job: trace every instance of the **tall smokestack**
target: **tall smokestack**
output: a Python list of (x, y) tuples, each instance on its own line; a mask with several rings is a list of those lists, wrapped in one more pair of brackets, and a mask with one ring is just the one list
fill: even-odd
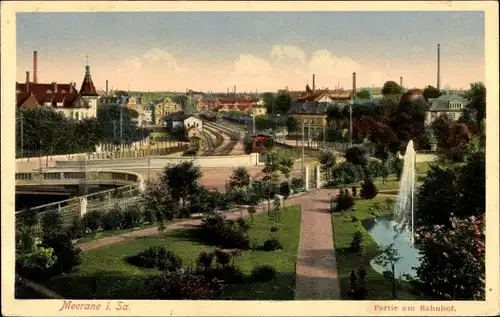
[(236, 95), (236, 85), (234, 85), (234, 95)]
[(227, 95), (229, 95), (229, 88), (227, 88)]
[(315, 87), (316, 89), (315, 82), (315, 74), (313, 74), (312, 79), (312, 84), (313, 88), (312, 86), (313, 93), (315, 93)]
[(439, 92), (440, 88), (440, 44), (438, 44), (437, 47), (437, 87), (436, 87)]
[(38, 82), (37, 79), (37, 51), (34, 51), (33, 54), (33, 83), (37, 83)]
[(29, 83), (30, 81), (30, 72), (28, 71), (26, 71), (26, 83)]
[(356, 96), (356, 72), (353, 72), (352, 85), (352, 95), (354, 99)]
[(108, 94), (108, 80), (106, 80), (105, 93), (106, 97)]
[(400, 86), (403, 87), (403, 77), (400, 77)]

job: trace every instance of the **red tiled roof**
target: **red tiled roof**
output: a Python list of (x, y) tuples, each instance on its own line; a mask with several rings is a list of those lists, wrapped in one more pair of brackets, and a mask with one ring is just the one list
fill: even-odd
[(99, 96), (98, 93), (97, 93), (90, 74), (90, 66), (87, 65), (85, 74), (80, 91), (80, 95), (83, 96)]
[[(26, 83), (16, 83), (16, 106), (20, 107), (32, 94), (41, 106), (46, 104), (44, 103), (49, 103), (56, 108), (57, 103), (63, 103), (62, 107), (73, 107), (74, 101), (78, 98), (78, 93), (75, 88), (71, 88), (71, 84), (58, 84), (28, 83), (28, 91), (26, 91)], [(56, 92), (53, 91), (57, 88)]]

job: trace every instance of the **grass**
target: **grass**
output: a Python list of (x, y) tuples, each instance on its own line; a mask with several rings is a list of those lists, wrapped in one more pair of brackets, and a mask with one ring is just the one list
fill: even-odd
[(76, 242), (77, 244), (86, 243), (102, 239), (108, 237), (115, 236), (123, 234), (132, 232), (137, 230), (144, 229), (152, 227), (157, 226), (157, 224), (146, 224), (136, 228), (124, 229), (118, 229), (114, 230), (100, 231), (95, 233), (89, 234), (83, 237), (78, 239)]
[(301, 158), (301, 150), (297, 148), (292, 148), (280, 147), (278, 146), (274, 148), (279, 158), (280, 157), (289, 157), (293, 159), (297, 159)]
[[(375, 201), (383, 202), (385, 198), (379, 197), (372, 200), (360, 200), (356, 201), (355, 210), (353, 214), (349, 213), (334, 213), (332, 218), (334, 230), (334, 237), (339, 278), (340, 278), (341, 295), (342, 299), (351, 299), (346, 295), (350, 287), (350, 274), (351, 270), (356, 270), (360, 267), (360, 263), (365, 267), (367, 272), (366, 283), (368, 290), (367, 300), (390, 300), (392, 297), (392, 282), (385, 278), (371, 267), (370, 262), (379, 252), (379, 247), (375, 241), (362, 225), (362, 220), (372, 218), (369, 212), (369, 207), (373, 205)], [(363, 235), (364, 241), (364, 252), (362, 256), (347, 252), (353, 235), (359, 230)], [(415, 298), (409, 291), (409, 284), (403, 281), (403, 291), (399, 290), (397, 294), (399, 299), (404, 300), (414, 300)], [(359, 220), (351, 221), (351, 215), (353, 215)]]
[[(384, 180), (380, 178), (376, 178), (374, 179), (374, 183), (379, 190), (398, 189), (399, 187), (399, 181), (398, 181), (396, 176), (395, 175), (391, 175), (388, 179), (384, 181)], [(354, 186), (357, 186), (359, 191), (359, 189), (361, 185), (361, 181), (359, 182), (350, 184), (336, 185), (328, 185), (324, 187), (327, 188), (343, 188), (341, 187), (350, 188)]]
[[(80, 299), (101, 298), (148, 299), (147, 286), (148, 279), (160, 273), (159, 270), (138, 268), (126, 262), (126, 257), (133, 255), (155, 244), (165, 245), (181, 257), (184, 264), (194, 263), (200, 252), (213, 250), (215, 248), (197, 240), (194, 229), (168, 231), (161, 235), (132, 239), (123, 243), (116, 244), (82, 253), (82, 261), (76, 272), (52, 278), (46, 285), (67, 298)], [(285, 250), (270, 252), (255, 250), (244, 251), (241, 256), (237, 258), (235, 264), (248, 276), (254, 266), (267, 264), (273, 265), (279, 274), (273, 282), (265, 283), (245, 283), (245, 285), (231, 285), (225, 288), (224, 298), (229, 299), (252, 300), (290, 300), (294, 299), (295, 275), (295, 266), (298, 248), (300, 232), (301, 211), (300, 206), (289, 206), (283, 210), (278, 234)], [(266, 212), (255, 216), (255, 225), (249, 230), (252, 246), (258, 246), (271, 236), (270, 229), (274, 224), (268, 220)]]

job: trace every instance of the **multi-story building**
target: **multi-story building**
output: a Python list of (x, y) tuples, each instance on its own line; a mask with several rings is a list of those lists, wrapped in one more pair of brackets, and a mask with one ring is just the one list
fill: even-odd
[(467, 105), (468, 105), (469, 101), (461, 96), (456, 94), (444, 94), (437, 98), (433, 99), (428, 99), (431, 104), (430, 108), (426, 115), (426, 124), (430, 124), (438, 117), (443, 114), (446, 114), (450, 119), (454, 120), (458, 120)]
[(172, 101), (170, 97), (165, 97), (161, 102), (157, 103), (154, 106), (155, 118), (157, 124), (162, 124), (163, 120), (163, 118), (167, 115), (181, 111), (181, 106), (176, 103)]
[(66, 117), (78, 120), (91, 117), (96, 117), (97, 113), (97, 105), (99, 97), (97, 93), (90, 74), (90, 66), (86, 64), (85, 73), (80, 90), (79, 92), (76, 88), (76, 83), (65, 83), (63, 84), (55, 82), (49, 83), (38, 83), (36, 66), (37, 64), (37, 52), (34, 53), (34, 63), (35, 67), (33, 81), (31, 81), (29, 71), (26, 72), (26, 79), (25, 83), (16, 82), (16, 107), (23, 109), (41, 107), (48, 107), (65, 115)]

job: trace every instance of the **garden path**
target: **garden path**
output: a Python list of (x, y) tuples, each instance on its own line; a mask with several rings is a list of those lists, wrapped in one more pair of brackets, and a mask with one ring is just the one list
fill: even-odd
[(340, 288), (338, 276), (333, 237), (332, 220), (330, 209), (330, 203), (332, 195), (336, 194), (336, 190), (332, 189), (321, 189), (317, 190), (313, 190), (306, 196), (301, 197), (302, 214), (300, 244), (296, 268), (296, 277), (295, 300), (335, 300), (340, 299)]
[[(75, 245), (83, 251), (87, 251), (123, 242), (129, 239), (134, 239), (139, 237), (154, 236), (161, 233), (156, 226), (150, 228), (140, 229), (125, 233), (100, 239), (82, 243), (78, 243)], [(165, 230), (169, 231), (188, 228), (196, 226), (201, 223), (201, 219), (187, 219), (175, 223), (169, 224)], [(286, 200), (287, 205), (301, 204), (303, 200), (307, 200), (310, 192), (297, 195)], [(248, 215), (247, 208), (243, 208), (226, 213), (227, 219), (231, 219), (235, 220), (240, 217)], [(257, 206), (257, 213), (267, 211), (267, 201), (266, 201)]]

